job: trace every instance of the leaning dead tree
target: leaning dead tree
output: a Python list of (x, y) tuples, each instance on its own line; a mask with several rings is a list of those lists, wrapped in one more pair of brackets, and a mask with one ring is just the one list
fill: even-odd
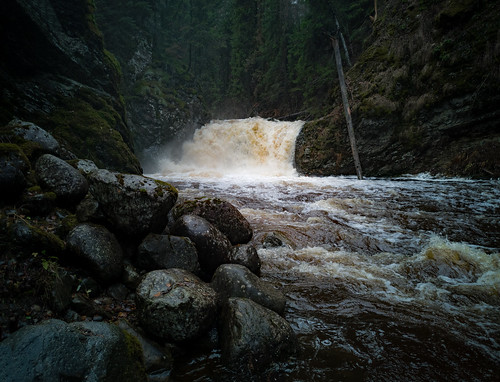
[(377, 0), (374, 0), (374, 16), (369, 15), (371, 20), (374, 24), (377, 20), (378, 13), (377, 10)]
[[(338, 40), (341, 35), (340, 29), (337, 28), (335, 35), (330, 35), (335, 55), (337, 69), (345, 115), (350, 143), (354, 161), (356, 171), (358, 179), (363, 179), (361, 166), (359, 158), (351, 116), (351, 112), (348, 101), (346, 84), (342, 65), (342, 61), (340, 53), (339, 44)], [(336, 25), (338, 26), (338, 20)]]

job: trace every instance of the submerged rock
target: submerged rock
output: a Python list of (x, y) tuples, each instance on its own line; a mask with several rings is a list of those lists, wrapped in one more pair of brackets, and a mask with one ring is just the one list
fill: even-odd
[(189, 272), (181, 269), (170, 269), (168, 270), (158, 270), (148, 273), (138, 287), (136, 293), (137, 308), (140, 322), (144, 330), (155, 336), (168, 340), (179, 341), (189, 340), (197, 337), (207, 331), (214, 322), (217, 308), (217, 302), (216, 293), (211, 287)]
[(143, 241), (138, 248), (137, 265), (141, 268), (150, 271), (159, 269), (178, 268), (184, 269), (193, 273), (197, 273), (199, 269), (198, 257), (195, 245), (189, 238), (168, 235), (150, 234)]
[(194, 215), (184, 215), (176, 221), (171, 229), (171, 233), (175, 235), (187, 237), (193, 241), (197, 249), (199, 262), (202, 270), (210, 275), (222, 264), (229, 263), (229, 255), (231, 248), (231, 244), (225, 235), (214, 226), (202, 217)]
[(230, 298), (224, 308), (220, 320), (220, 339), (223, 359), (229, 368), (246, 373), (252, 373), (262, 370), (275, 361), (281, 361), (298, 350), (298, 343), (295, 335), (291, 327), (286, 320), (276, 313), (248, 299), (242, 298)]
[(186, 214), (197, 215), (204, 218), (212, 224), (228, 238), (233, 245), (247, 243), (251, 240), (253, 233), (252, 229), (249, 223), (236, 207), (224, 200), (215, 198), (200, 198), (202, 199), (189, 200), (177, 205), (174, 210), (174, 220)]
[(111, 226), (123, 234), (136, 237), (144, 236), (151, 232), (158, 233), (164, 229), (168, 220), (168, 213), (177, 200), (177, 190), (167, 183), (138, 175), (122, 174), (101, 169), (89, 173), (88, 177), (91, 191)]
[(250, 299), (259, 304), (280, 314), (283, 314), (286, 302), (285, 296), (271, 284), (262, 280), (254, 274), (247, 268), (241, 265), (235, 264), (224, 264), (219, 267), (215, 273), (212, 280), (211, 285), (219, 294), (225, 298), (234, 297), (242, 297)]
[(121, 248), (115, 236), (104, 227), (85, 223), (77, 226), (70, 232), (67, 238), (67, 247), (70, 253), (91, 272), (96, 277), (103, 282), (110, 283), (119, 279), (122, 273), (123, 267), (123, 256)]
[(65, 161), (50, 154), (44, 154), (37, 161), (35, 167), (36, 174), (39, 181), (42, 186), (47, 188), (55, 193), (58, 199), (65, 203), (75, 203), (81, 200), (87, 194), (89, 186), (87, 181), (81, 173)]
[(0, 343), (0, 380), (7, 381), (146, 381), (146, 375), (142, 358), (141, 346), (134, 337), (114, 325), (101, 322), (81, 322), (68, 324), (58, 320), (48, 320), (39, 325), (25, 327)]

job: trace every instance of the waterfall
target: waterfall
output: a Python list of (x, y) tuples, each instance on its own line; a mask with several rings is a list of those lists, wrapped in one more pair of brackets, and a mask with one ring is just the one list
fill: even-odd
[(297, 174), (293, 164), (296, 138), (303, 125), (303, 121), (289, 122), (272, 121), (257, 117), (249, 119), (214, 121), (197, 130), (192, 139), (183, 144), (181, 160), (176, 161), (170, 158), (164, 159), (161, 164), (162, 175), (181, 174), (192, 176), (211, 177), (234, 176), (292, 176)]

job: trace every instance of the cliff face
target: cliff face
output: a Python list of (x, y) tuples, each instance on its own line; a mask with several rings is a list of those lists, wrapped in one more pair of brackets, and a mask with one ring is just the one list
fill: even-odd
[(137, 173), (141, 172), (140, 164), (130, 148), (130, 134), (125, 121), (125, 110), (118, 91), (120, 68), (112, 56), (104, 50), (102, 37), (95, 24), (93, 0), (80, 0), (69, 2), (62, 0), (3, 0), (0, 5), (0, 39), (2, 43), (0, 69), (1, 102), (0, 107), (0, 125), (4, 125), (15, 117), (36, 123), (53, 134), (68, 151), (81, 158), (93, 159), (97, 165), (121, 171)]
[[(496, 2), (491, 0), (405, 1), (387, 0), (380, 11), (366, 49), (346, 75), (351, 96), (350, 102), (361, 161), (365, 175), (380, 176), (425, 172), (474, 177), (500, 177), (500, 107), (500, 31), (498, 27), (500, 8)], [(340, 89), (333, 90), (332, 114), (319, 120), (306, 124), (297, 141), (296, 159), (297, 167), (302, 173), (323, 175), (355, 173), (340, 98)]]

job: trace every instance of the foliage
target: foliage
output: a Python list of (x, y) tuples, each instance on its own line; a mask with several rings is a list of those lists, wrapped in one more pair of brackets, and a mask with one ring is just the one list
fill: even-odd
[(253, 106), (253, 110), (261, 114), (273, 116), (306, 108), (315, 109), (329, 103), (328, 92), (335, 78), (335, 69), (330, 41), (327, 34), (335, 31), (335, 15), (339, 20), (351, 51), (357, 54), (367, 33), (366, 22), (374, 4), (369, 0), (205, 0), (196, 3), (192, 0), (146, 0), (135, 2), (128, 0), (97, 0), (97, 20), (104, 35), (107, 48), (117, 56), (125, 72), (141, 40), (146, 40), (151, 44), (153, 68), (163, 72), (167, 82), (165, 87), (175, 89), (188, 86), (201, 94), (213, 111), (227, 100), (234, 100), (239, 103)]

